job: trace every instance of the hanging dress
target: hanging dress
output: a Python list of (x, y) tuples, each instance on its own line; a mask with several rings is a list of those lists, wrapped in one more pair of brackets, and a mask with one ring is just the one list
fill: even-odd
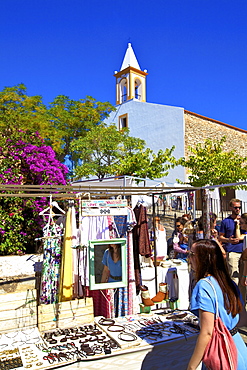
[(61, 254), (61, 250), (62, 230), (59, 225), (53, 224), (48, 224), (44, 229), (44, 241), (43, 264), (41, 282), (40, 303), (44, 304), (58, 303), (59, 287), (60, 274)]

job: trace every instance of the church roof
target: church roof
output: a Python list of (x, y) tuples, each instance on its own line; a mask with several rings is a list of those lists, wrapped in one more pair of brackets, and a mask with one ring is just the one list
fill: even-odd
[(132, 47), (130, 42), (129, 44), (128, 42), (128, 47), (126, 51), (122, 65), (120, 71), (121, 71), (128, 67), (133, 67), (140, 70), (141, 69), (138, 62)]

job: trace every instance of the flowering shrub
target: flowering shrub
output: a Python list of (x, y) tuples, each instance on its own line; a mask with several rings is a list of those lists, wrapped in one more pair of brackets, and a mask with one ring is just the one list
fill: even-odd
[[(45, 145), (38, 133), (32, 133), (23, 130), (19, 130), (10, 136), (8, 132), (2, 133), (0, 141), (0, 161), (1, 167), (0, 184), (30, 184), (34, 185), (45, 184), (54, 184), (65, 185), (68, 168), (55, 158), (55, 153), (51, 147)], [(26, 251), (33, 252), (35, 248), (35, 243), (34, 239), (41, 236), (42, 232), (43, 222), (38, 213), (47, 206), (48, 198), (42, 198), (0, 197), (0, 255), (13, 254), (21, 254)]]

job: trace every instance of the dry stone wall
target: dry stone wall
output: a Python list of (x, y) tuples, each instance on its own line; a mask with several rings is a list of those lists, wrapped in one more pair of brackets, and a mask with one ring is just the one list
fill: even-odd
[(202, 143), (208, 138), (214, 140), (220, 140), (224, 136), (226, 136), (225, 150), (234, 150), (242, 156), (247, 156), (247, 131), (226, 124), (185, 110), (184, 112), (185, 132), (185, 153), (186, 159), (190, 153), (188, 149), (189, 146), (195, 147), (197, 143)]

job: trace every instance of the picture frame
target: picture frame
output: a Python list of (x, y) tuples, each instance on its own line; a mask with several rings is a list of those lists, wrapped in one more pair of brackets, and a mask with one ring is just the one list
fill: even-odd
[[(117, 239), (99, 240), (93, 240), (89, 241), (89, 284), (90, 290), (95, 290), (112, 289), (119, 288), (127, 286), (127, 242), (126, 238), (115, 238)], [(111, 245), (116, 245), (116, 247), (121, 249), (120, 254), (121, 258), (120, 263), (121, 276), (121, 280), (114, 281), (114, 279), (110, 282), (101, 282), (104, 266), (102, 262), (105, 252), (108, 257)]]

